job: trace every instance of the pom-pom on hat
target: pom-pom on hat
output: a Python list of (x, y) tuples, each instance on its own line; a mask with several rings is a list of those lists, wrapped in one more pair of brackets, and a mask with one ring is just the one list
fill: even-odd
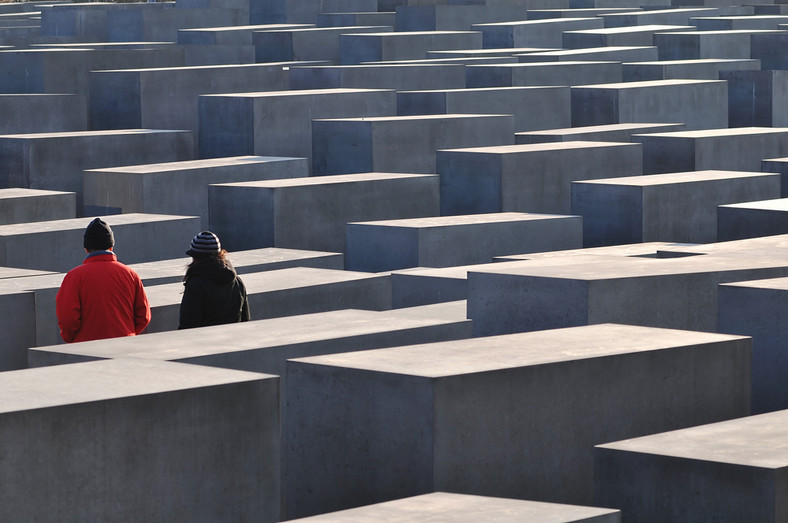
[(114, 246), (114, 235), (109, 225), (99, 218), (95, 218), (87, 227), (84, 234), (83, 245), (85, 249), (93, 251), (102, 250), (108, 250)]
[(186, 254), (193, 257), (196, 257), (213, 254), (218, 254), (221, 250), (221, 244), (219, 238), (213, 233), (209, 231), (202, 231), (193, 238), (191, 242), (190, 249), (186, 251)]

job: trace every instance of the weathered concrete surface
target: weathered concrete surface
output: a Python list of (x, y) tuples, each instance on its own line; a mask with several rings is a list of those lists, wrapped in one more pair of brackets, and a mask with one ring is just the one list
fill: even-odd
[(631, 142), (632, 134), (644, 134), (652, 132), (667, 132), (685, 130), (685, 125), (681, 123), (620, 123), (595, 126), (579, 127), (557, 128), (534, 131), (521, 132), (515, 133), (515, 140), (517, 144), (526, 144), (552, 142), (585, 141)]
[(748, 415), (750, 338), (619, 325), (593, 326), (288, 360), (283, 425), (287, 517), (298, 517), (440, 490), (563, 503), (586, 504), (593, 498), (593, 445), (612, 438), (631, 437)]
[(780, 521), (785, 519), (788, 502), (784, 488), (788, 459), (785, 446), (788, 411), (776, 412), (597, 446), (595, 450), (595, 503), (620, 507), (624, 515), (640, 522), (658, 522), (674, 520), (765, 521)]
[(232, 518), (274, 522), (279, 520), (280, 466), (279, 415), (279, 381), (277, 376), (163, 362), (125, 359), (4, 372), (0, 388), (3, 399), (0, 415), (4, 429), (0, 441), (3, 457), (0, 473), (4, 487), (0, 493), (0, 518), (9, 521), (46, 520), (56, 513), (73, 520), (175, 520), (184, 517), (191, 520)]
[(788, 234), (788, 199), (780, 198), (734, 204), (720, 205), (717, 210), (717, 235), (718, 241), (727, 241), (764, 236)]

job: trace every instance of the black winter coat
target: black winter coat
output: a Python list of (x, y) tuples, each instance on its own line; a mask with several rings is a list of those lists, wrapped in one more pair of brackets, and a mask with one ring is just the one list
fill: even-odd
[(249, 305), (245, 287), (228, 260), (222, 261), (216, 258), (198, 259), (187, 270), (184, 283), (185, 287), (180, 309), (179, 329), (249, 321), (250, 317)]

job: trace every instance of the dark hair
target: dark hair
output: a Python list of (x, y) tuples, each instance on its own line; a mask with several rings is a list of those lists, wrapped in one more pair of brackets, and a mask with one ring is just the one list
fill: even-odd
[(203, 254), (192, 255), (193, 261), (187, 265), (186, 271), (183, 280), (184, 284), (188, 280), (194, 268), (205, 263), (217, 263), (217, 262), (226, 267), (231, 265), (228, 258), (227, 259), (228, 252), (222, 248), (219, 252)]

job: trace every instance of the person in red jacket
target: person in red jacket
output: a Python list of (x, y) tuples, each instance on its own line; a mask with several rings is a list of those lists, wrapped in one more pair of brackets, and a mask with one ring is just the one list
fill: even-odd
[(67, 273), (56, 296), (56, 311), (61, 336), (65, 342), (76, 342), (140, 334), (151, 320), (151, 311), (141, 280), (135, 271), (119, 262), (113, 252), (114, 236), (110, 227), (97, 217), (85, 229), (83, 246), (88, 255), (82, 264)]

